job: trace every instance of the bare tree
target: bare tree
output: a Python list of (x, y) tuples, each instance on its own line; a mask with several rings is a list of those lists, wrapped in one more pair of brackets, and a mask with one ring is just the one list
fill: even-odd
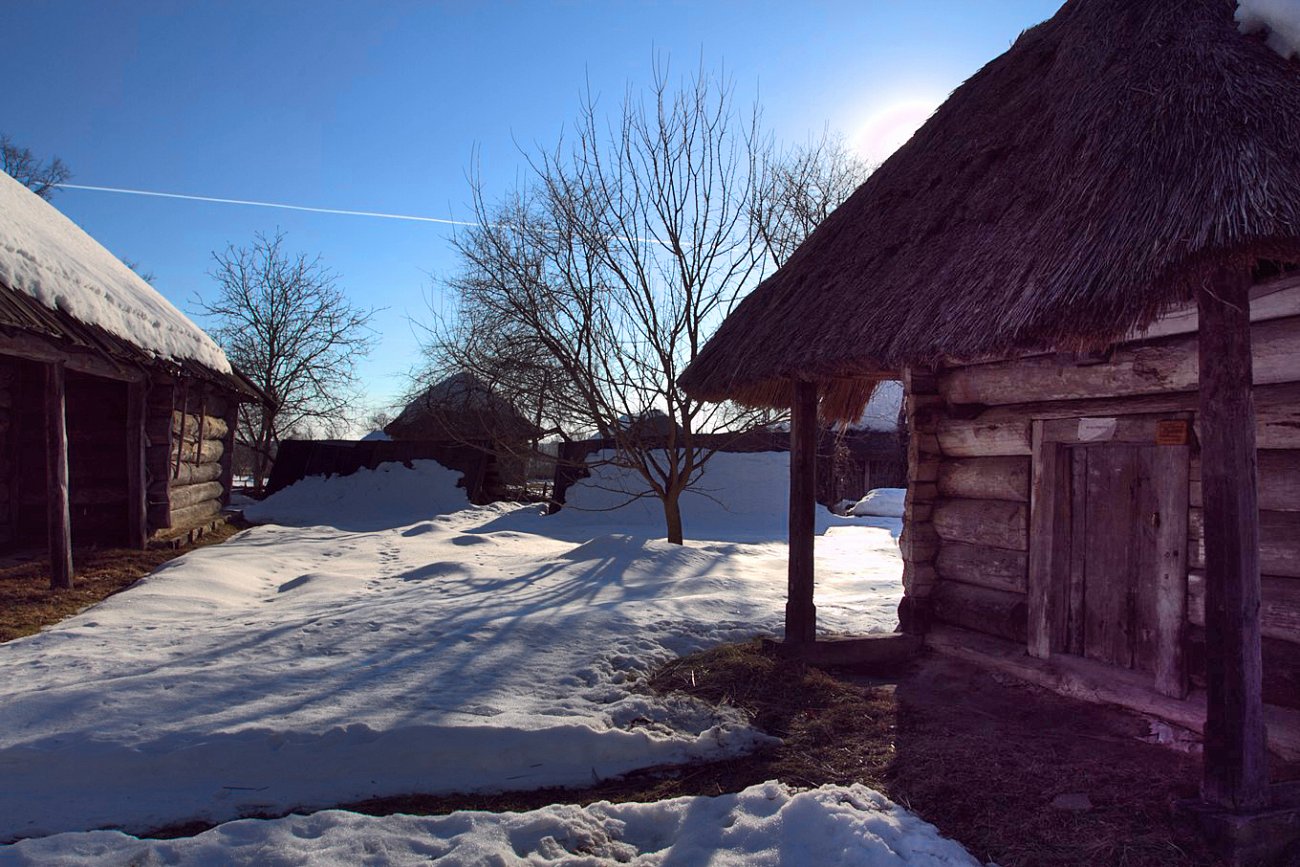
[(824, 131), (820, 138), (806, 145), (791, 148), (769, 162), (763, 181), (753, 201), (753, 229), (772, 265), (779, 267), (793, 254), (807, 236), (865, 181), (874, 168), (851, 150), (840, 136)]
[(57, 156), (47, 162), (43, 162), (33, 155), (30, 149), (18, 146), (6, 134), (0, 134), (0, 169), (14, 178), (44, 199), (49, 200), (58, 185), (68, 180), (71, 176), (70, 170)]
[(285, 252), (282, 232), (269, 237), (259, 233), (249, 247), (229, 247), (223, 252), (213, 252), (215, 266), (211, 274), (219, 286), (216, 300), (198, 305), (202, 313), (216, 320), (211, 332), (235, 364), (272, 399), (274, 405), (264, 407), (251, 404), (241, 405), (237, 441), (250, 452), (255, 493), (261, 493), (279, 441), (291, 435), (338, 435), (350, 425), (359, 402), (355, 362), (369, 353), (374, 337), (369, 325), (374, 311), (353, 307), (337, 284), (338, 277), (323, 266), (319, 258)]
[[(479, 226), (454, 240), (464, 269), (449, 285), (458, 302), (452, 326), (439, 328), (434, 353), (443, 364), (470, 371), (484, 381), (501, 382), (557, 429), (582, 427), (613, 443), (612, 463), (635, 472), (662, 503), (668, 541), (681, 543), (684, 536), (679, 496), (699, 479), (717, 444), (704, 434), (746, 431), (768, 415), (732, 404), (706, 404), (680, 391), (676, 378), (763, 267), (762, 251), (752, 242), (749, 223), (765, 160), (756, 113), (742, 116), (733, 109), (730, 85), (701, 71), (677, 89), (671, 88), (665, 65), (658, 66), (647, 96), (626, 95), (615, 118), (605, 121), (590, 94), (584, 101), (571, 140), (532, 158), (530, 180), (502, 203), (489, 205), (476, 184), (472, 203)], [(646, 423), (658, 411), (666, 422)]]

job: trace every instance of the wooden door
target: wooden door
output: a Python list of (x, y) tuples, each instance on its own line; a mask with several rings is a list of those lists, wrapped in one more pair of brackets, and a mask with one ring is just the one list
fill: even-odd
[(1189, 443), (1157, 444), (1157, 425), (1171, 421), (1146, 417), (1121, 417), (1117, 419), (1067, 419), (1034, 423), (1034, 476), (1031, 509), (1029, 595), (1029, 651), (1033, 655), (1069, 654), (1152, 674), (1157, 690), (1179, 697), (1187, 692), (1183, 647), (1186, 613), (1186, 549)]
[(1132, 669), (1154, 672), (1158, 649), (1158, 584), (1160, 529), (1163, 523), (1178, 520), (1172, 513), (1180, 505), (1166, 496), (1162, 447), (1124, 444), (1068, 447), (1070, 531), (1068, 569), (1052, 578), (1058, 589), (1061, 628), (1053, 638), (1053, 649)]

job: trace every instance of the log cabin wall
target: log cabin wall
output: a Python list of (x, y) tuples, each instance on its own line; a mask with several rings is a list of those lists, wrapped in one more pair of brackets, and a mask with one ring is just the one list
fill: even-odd
[[(1105, 355), (1086, 357), (1047, 355), (943, 367), (934, 377), (914, 376), (907, 384), (908, 413), (914, 432), (903, 548), (906, 601), (899, 614), (906, 629), (910, 613), (922, 609), (933, 621), (1024, 644), (1027, 640), (1033, 431), (1035, 421), (1143, 416), (1192, 418), (1191, 457), (1188, 475), (1186, 639), (1187, 665), (1193, 685), (1204, 685), (1204, 551), (1196, 429), (1197, 385), (1196, 319), (1194, 309), (1165, 316), (1143, 334), (1116, 345)], [(1265, 702), (1300, 708), (1300, 279), (1292, 277), (1255, 288), (1252, 297), (1254, 376), (1258, 421)], [(932, 430), (936, 454), (925, 451)]]
[(149, 522), (154, 540), (182, 539), (199, 534), (218, 520), (222, 509), (229, 500), (231, 427), (230, 420), (234, 404), (229, 395), (207, 383), (183, 378), (179, 380), (154, 380), (147, 396), (146, 425), (147, 448), (146, 473), (149, 496)]
[(13, 450), (15, 429), (14, 421), (18, 368), (16, 360), (0, 356), (0, 548), (9, 547), (14, 541), (17, 510), (14, 506), (18, 495), (15, 470), (16, 464)]

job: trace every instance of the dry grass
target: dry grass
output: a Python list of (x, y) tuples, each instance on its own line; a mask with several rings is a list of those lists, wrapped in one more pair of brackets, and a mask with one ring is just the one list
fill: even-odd
[(34, 634), (126, 588), (164, 563), (196, 548), (224, 541), (237, 532), (239, 527), (228, 524), (203, 536), (200, 541), (182, 547), (141, 550), (127, 549), (74, 549), (73, 556), (75, 572), (73, 589), (57, 591), (50, 590), (47, 560), (39, 554), (22, 563), (0, 567), (0, 642)]

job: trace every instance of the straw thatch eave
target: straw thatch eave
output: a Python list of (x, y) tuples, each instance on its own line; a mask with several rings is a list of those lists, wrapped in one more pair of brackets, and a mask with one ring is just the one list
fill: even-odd
[(906, 366), (1107, 344), (1189, 298), (1195, 282), (1223, 266), (1246, 267), (1261, 259), (1300, 261), (1300, 63), (1284, 60), (1256, 38), (1241, 36), (1233, 21), (1234, 0), (1071, 0), (1050, 20), (1024, 33), (1011, 49), (963, 84), (919, 131), (816, 230), (790, 261), (739, 305), (680, 380), (695, 397), (788, 406), (791, 379), (812, 379), (835, 393), (849, 377), (879, 378)]

